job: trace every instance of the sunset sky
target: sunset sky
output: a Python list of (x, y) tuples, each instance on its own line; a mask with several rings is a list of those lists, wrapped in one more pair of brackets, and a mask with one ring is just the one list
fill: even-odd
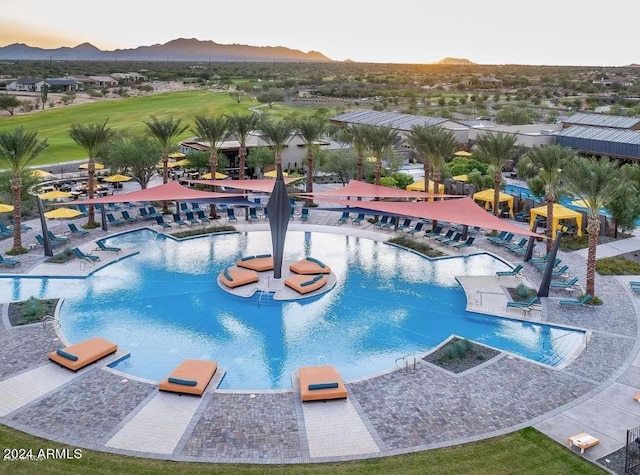
[(459, 0), (455, 2), (430, 2), (422, 0), (399, 0), (375, 3), (328, 0), (316, 3), (289, 0), (216, 2), (209, 0), (183, 0), (176, 2), (137, 0), (111, 0), (105, 3), (62, 3), (49, 0), (2, 0), (0, 12), (0, 47), (17, 42), (47, 48), (71, 46), (86, 42), (106, 50), (164, 43), (176, 38), (195, 38), (223, 44), (237, 43), (258, 46), (283, 46), (304, 51), (319, 51), (334, 60), (392, 63), (432, 63), (446, 56), (464, 58), (483, 64), (590, 65), (617, 66), (640, 62), (636, 28), (625, 25), (625, 18), (636, 18), (640, 12), (640, 2), (636, 0), (620, 0), (611, 3), (611, 12), (603, 4), (595, 2), (563, 2), (555, 0), (539, 0), (535, 2), (506, 2), (495, 0)]

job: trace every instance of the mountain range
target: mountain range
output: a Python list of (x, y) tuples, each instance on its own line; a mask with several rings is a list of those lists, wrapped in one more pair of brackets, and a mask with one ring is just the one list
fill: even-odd
[(214, 42), (180, 38), (165, 43), (148, 46), (141, 46), (132, 49), (102, 50), (89, 43), (84, 43), (74, 47), (62, 47), (54, 49), (45, 49), (37, 47), (32, 47), (22, 43), (11, 44), (0, 48), (0, 60), (43, 60), (114, 61), (211, 61), (229, 62), (240, 61), (263, 62), (327, 62), (332, 60), (319, 52), (313, 51), (305, 52), (280, 46), (267, 46), (263, 47), (235, 44), (219, 44)]

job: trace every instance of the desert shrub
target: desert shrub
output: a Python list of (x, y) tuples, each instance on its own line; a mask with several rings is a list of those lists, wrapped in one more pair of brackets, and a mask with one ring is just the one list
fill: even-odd
[(405, 248), (411, 249), (427, 256), (428, 257), (440, 257), (446, 255), (446, 254), (429, 246), (425, 243), (419, 242), (414, 240), (409, 237), (405, 236), (400, 236), (388, 240), (389, 243), (392, 243)]
[(621, 256), (614, 256), (612, 257), (602, 258), (596, 260), (596, 271), (601, 275), (640, 275), (640, 263), (631, 260)]
[(24, 319), (31, 319), (37, 316), (42, 313), (43, 309), (43, 305), (41, 301), (32, 296), (23, 304), (21, 311), (21, 317)]

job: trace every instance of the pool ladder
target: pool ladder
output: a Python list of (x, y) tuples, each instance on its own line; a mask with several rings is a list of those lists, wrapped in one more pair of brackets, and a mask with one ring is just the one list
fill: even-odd
[[(414, 371), (417, 369), (417, 361), (415, 355), (408, 354), (398, 358), (395, 361), (396, 366), (400, 368), (405, 372)], [(411, 357), (413, 361), (411, 363)]]
[(46, 329), (47, 324), (49, 323), (55, 328), (60, 328), (61, 324), (59, 320), (55, 317), (50, 315), (46, 315), (41, 319), (43, 326), (43, 330)]

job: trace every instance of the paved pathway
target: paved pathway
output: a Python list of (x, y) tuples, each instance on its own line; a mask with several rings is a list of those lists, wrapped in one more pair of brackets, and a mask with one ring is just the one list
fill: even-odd
[[(560, 308), (558, 300), (568, 295), (563, 291), (555, 291), (542, 302), (540, 315), (531, 317), (546, 322), (590, 330), (587, 347), (572, 363), (559, 370), (502, 353), (472, 370), (455, 375), (419, 358), (415, 371), (393, 370), (361, 380), (348, 381), (349, 400), (302, 404), (295, 389), (263, 392), (217, 390), (213, 383), (202, 398), (159, 393), (155, 382), (140, 380), (108, 368), (105, 360), (75, 374), (61, 370), (47, 360), (46, 353), (63, 346), (51, 326), (33, 325), (12, 329), (7, 322), (7, 305), (3, 305), (3, 323), (0, 327), (0, 423), (50, 439), (99, 450), (179, 460), (270, 463), (344, 460), (404, 453), (485, 438), (532, 425), (565, 445), (568, 437), (584, 430), (601, 439), (601, 444), (585, 452), (585, 456), (594, 460), (623, 446), (626, 428), (640, 425), (640, 406), (631, 399), (640, 388), (640, 360), (638, 356), (638, 302), (626, 283), (630, 278), (597, 277), (597, 289), (607, 304), (590, 310)], [(384, 240), (393, 234), (347, 224), (329, 229), (334, 232)], [(292, 227), (336, 225), (338, 215), (312, 209), (310, 224), (292, 223)], [(583, 283), (584, 279), (584, 257), (579, 252), (559, 254)], [(479, 234), (471, 251), (487, 250), (507, 260), (518, 260), (506, 250), (490, 244)], [(22, 272), (40, 273), (41, 252), (32, 252), (22, 257)], [(540, 283), (541, 273), (526, 263), (525, 279), (535, 285)], [(75, 241), (91, 250), (91, 240), (107, 235), (102, 231), (93, 229), (89, 238)], [(240, 231), (264, 228), (264, 223), (240, 224)], [(505, 310), (504, 295), (493, 308), (498, 315), (498, 305)], [(122, 256), (101, 254), (106, 262)], [(91, 272), (78, 266), (72, 272)], [(618, 249), (627, 249), (626, 243), (620, 243)]]

